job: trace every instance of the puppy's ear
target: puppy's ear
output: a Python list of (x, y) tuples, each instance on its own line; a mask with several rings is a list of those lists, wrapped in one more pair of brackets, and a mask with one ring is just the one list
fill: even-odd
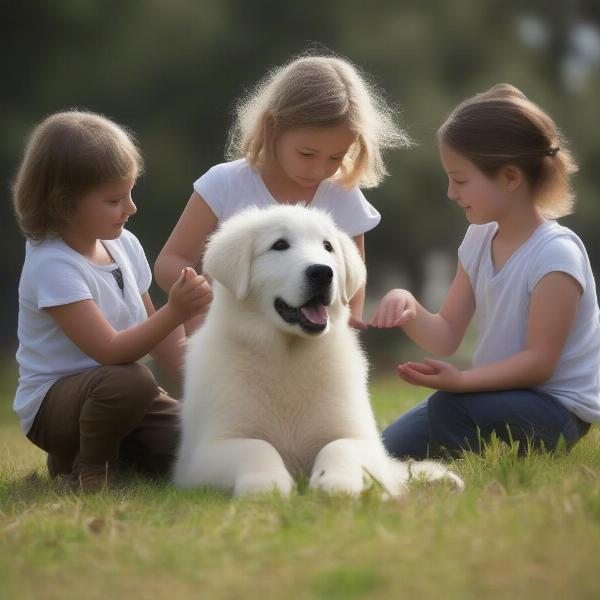
[(235, 295), (237, 299), (242, 300), (246, 298), (249, 292), (252, 260), (254, 252), (254, 235), (249, 228), (244, 229), (238, 226), (239, 218), (236, 223), (232, 222), (215, 232), (208, 242), (203, 261), (203, 271), (212, 278), (220, 283)]
[(341, 286), (342, 300), (343, 304), (348, 304), (349, 301), (366, 282), (366, 268), (363, 260), (354, 241), (347, 235), (342, 232), (338, 232), (338, 242), (341, 248), (343, 256), (344, 272), (340, 282)]

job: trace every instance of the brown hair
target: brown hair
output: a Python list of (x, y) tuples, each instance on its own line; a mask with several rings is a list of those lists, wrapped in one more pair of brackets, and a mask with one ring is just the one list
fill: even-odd
[(26, 238), (33, 240), (41, 240), (49, 234), (59, 235), (61, 231), (69, 222), (81, 197), (98, 185), (132, 176), (137, 178), (143, 169), (142, 158), (131, 134), (122, 127), (101, 115), (77, 110), (72, 110), (51, 115), (36, 126), (27, 143), (25, 153), (13, 186), (13, 203), (19, 225)]
[(304, 126), (331, 126), (345, 123), (357, 136), (357, 140), (349, 150), (340, 167), (339, 183), (348, 187), (359, 184), (363, 187), (376, 187), (387, 173), (381, 151), (386, 148), (409, 146), (409, 136), (395, 123), (395, 112), (349, 61), (333, 56), (302, 55), (271, 71), (236, 107), (236, 119), (230, 132), (226, 154), (228, 159), (245, 158), (255, 167), (260, 167), (273, 156), (275, 141), (280, 134), (287, 130)]
[(511, 165), (518, 167), (523, 173), (532, 190), (534, 201), (544, 216), (551, 218), (557, 218), (573, 212), (574, 197), (570, 187), (570, 176), (579, 169), (567, 146), (566, 140), (558, 130), (553, 120), (541, 108), (531, 101), (517, 88), (509, 84), (498, 84), (486, 91), (464, 101), (452, 112), (438, 131), (438, 138), (476, 165), (483, 173), (490, 177), (496, 175), (501, 167)]

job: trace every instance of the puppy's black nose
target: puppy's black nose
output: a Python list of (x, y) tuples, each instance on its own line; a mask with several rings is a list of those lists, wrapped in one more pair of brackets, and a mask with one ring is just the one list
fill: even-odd
[(331, 283), (333, 276), (333, 272), (332, 268), (326, 265), (316, 264), (309, 266), (306, 270), (306, 275), (313, 286), (321, 288), (327, 286)]

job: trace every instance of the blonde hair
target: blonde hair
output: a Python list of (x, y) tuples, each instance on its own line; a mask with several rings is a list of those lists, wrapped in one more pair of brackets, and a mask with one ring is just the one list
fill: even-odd
[(482, 172), (490, 177), (496, 175), (501, 167), (511, 165), (518, 167), (523, 173), (531, 188), (535, 204), (543, 215), (549, 218), (557, 218), (573, 213), (574, 199), (570, 184), (570, 177), (579, 169), (567, 145), (567, 141), (559, 131), (551, 117), (514, 86), (507, 84), (498, 84), (486, 91), (464, 101), (452, 112), (438, 131), (438, 138), (476, 165)]
[(366, 80), (349, 61), (333, 56), (321, 56), (303, 55), (269, 72), (248, 95), (237, 102), (235, 121), (230, 131), (226, 154), (228, 159), (246, 158), (251, 165), (259, 167), (274, 156), (274, 145), (278, 136), (287, 130), (307, 126), (332, 126), (345, 123), (358, 137), (343, 160), (338, 181), (345, 186), (376, 187), (387, 173), (382, 155), (383, 149), (410, 145), (410, 141), (406, 133), (396, 123), (396, 112)]
[(58, 235), (70, 221), (81, 197), (98, 185), (128, 177), (138, 177), (143, 167), (142, 158), (131, 134), (122, 127), (101, 115), (76, 109), (51, 115), (37, 125), (29, 138), (12, 190), (13, 204), (19, 225), (26, 238), (38, 241), (50, 234)]

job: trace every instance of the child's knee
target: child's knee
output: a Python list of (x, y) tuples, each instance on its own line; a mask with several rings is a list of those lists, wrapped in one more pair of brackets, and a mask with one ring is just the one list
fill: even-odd
[(442, 391), (437, 391), (428, 399), (427, 410), (429, 422), (430, 432), (434, 440), (443, 445), (448, 445), (450, 439), (454, 439), (456, 433), (464, 429), (466, 416), (461, 401), (461, 395)]
[(122, 382), (122, 389), (123, 393), (132, 404), (148, 406), (154, 400), (159, 393), (159, 388), (154, 376), (148, 368), (138, 363), (122, 366), (124, 371)]
[(105, 366), (101, 368), (100, 379), (95, 391), (95, 396), (102, 396), (107, 400), (112, 401), (124, 407), (144, 409), (159, 395), (159, 388), (153, 375), (147, 367), (137, 363), (124, 365)]
[(455, 404), (455, 399), (453, 394), (442, 391), (437, 391), (429, 397), (427, 404), (427, 411), (430, 422), (437, 422), (446, 419), (447, 415), (454, 410)]

